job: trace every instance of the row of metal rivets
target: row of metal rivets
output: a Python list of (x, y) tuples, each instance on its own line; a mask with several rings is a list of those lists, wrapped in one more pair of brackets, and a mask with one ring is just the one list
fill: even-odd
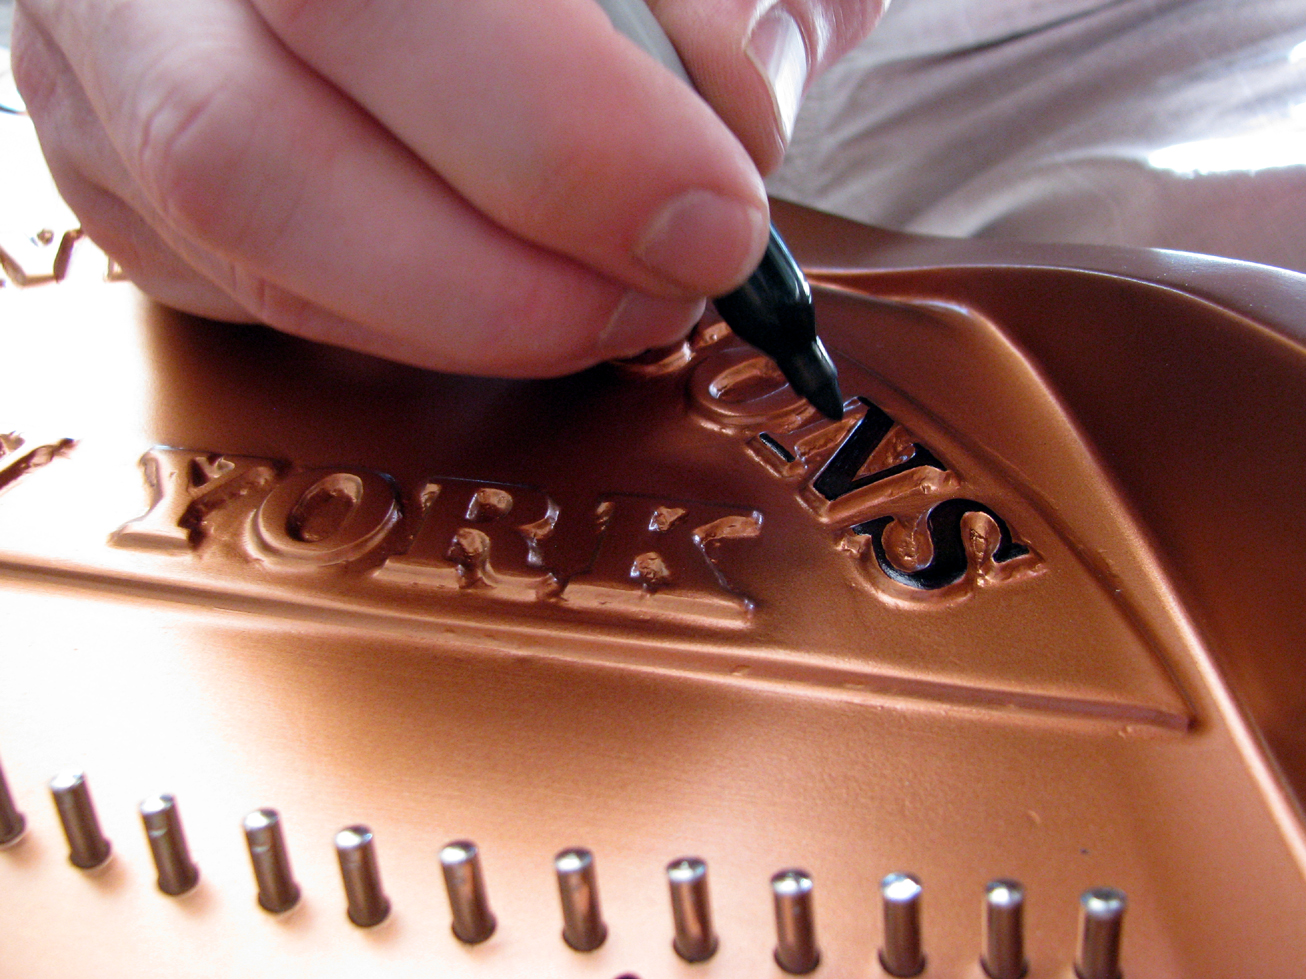
[[(991, 979), (1020, 979), (1029, 971), (1024, 951), (1024, 888), (1017, 880), (999, 879), (986, 884), (984, 896), (983, 942), (981, 960), (983, 971)], [(920, 880), (911, 874), (893, 873), (880, 882), (884, 915), (884, 942), (879, 955), (882, 969), (894, 977), (912, 977), (923, 973), (926, 963), (919, 920), (923, 890)], [(1074, 970), (1079, 979), (1121, 979), (1119, 962), (1122, 927), (1126, 903), (1124, 892), (1104, 887), (1087, 890), (1080, 897), (1080, 932)]]
[[(786, 869), (771, 878), (777, 937), (774, 959), (784, 972), (803, 975), (816, 969), (821, 959), (815, 933), (812, 878), (804, 870)], [(925, 970), (920, 914), (923, 887), (911, 874), (893, 873), (881, 881), (884, 940), (878, 956), (883, 970), (894, 977), (914, 977)], [(715, 954), (719, 942), (713, 927), (705, 861), (686, 856), (667, 864), (676, 953), (687, 962), (703, 962)], [(593, 853), (580, 847), (561, 851), (554, 859), (564, 922), (562, 936), (567, 945), (580, 953), (598, 949), (608, 935), (601, 913)], [(1023, 937), (1024, 889), (1019, 882), (1004, 879), (985, 886), (982, 967), (989, 979), (1021, 979), (1028, 970)], [(496, 928), (476, 845), (468, 840), (448, 843), (439, 854), (452, 914), (452, 932), (465, 944), (477, 944), (490, 938)], [(357, 825), (340, 830), (334, 839), (351, 922), (360, 927), (375, 927), (387, 918), (392, 906), (382, 887), (373, 834), (367, 826)], [(1074, 970), (1080, 979), (1120, 979), (1119, 954), (1125, 895), (1113, 888), (1094, 888), (1081, 895), (1080, 936)], [(272, 913), (284, 913), (297, 905), (301, 890), (293, 878), (277, 811), (264, 808), (252, 812), (242, 820), (262, 908)], [(142, 801), (140, 810), (157, 873), (159, 890), (174, 896), (186, 893), (198, 884), (199, 870), (190, 858), (175, 798), (165, 793)], [(50, 781), (50, 790), (69, 845), (71, 864), (86, 871), (108, 861), (112, 846), (101, 830), (83, 773), (62, 773)], [(0, 771), (0, 848), (16, 842), (27, 828)]]

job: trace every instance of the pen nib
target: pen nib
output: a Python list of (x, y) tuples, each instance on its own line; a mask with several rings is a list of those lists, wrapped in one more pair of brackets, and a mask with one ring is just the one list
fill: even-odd
[(738, 290), (713, 300), (717, 310), (736, 335), (771, 357), (794, 389), (829, 419), (837, 421), (843, 417), (843, 402), (834, 365), (816, 333), (814, 305), (808, 281), (773, 226), (768, 247), (758, 268)]
[(809, 346), (795, 353), (784, 362), (778, 364), (790, 385), (823, 415), (833, 421), (841, 420), (844, 413), (843, 399), (839, 388), (836, 370), (820, 338), (815, 338)]

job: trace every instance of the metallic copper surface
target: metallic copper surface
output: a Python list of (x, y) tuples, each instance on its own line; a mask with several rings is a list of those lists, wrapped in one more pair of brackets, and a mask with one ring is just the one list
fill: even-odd
[[(816, 283), (819, 322), (850, 401), (843, 423), (825, 423), (796, 401), (770, 366), (709, 319), (679, 348), (549, 382), (490, 381), (434, 375), (254, 329), (196, 321), (149, 304), (68, 226), (0, 227), (6, 272), (0, 291), (0, 612), (5, 630), (0, 753), (26, 836), (0, 854), (0, 977), (309, 974), (323, 976), (779, 976), (770, 874), (801, 865), (820, 883), (820, 976), (875, 977), (885, 936), (878, 881), (909, 868), (930, 890), (919, 921), (928, 975), (977, 977), (983, 941), (976, 899), (990, 879), (1019, 879), (1031, 895), (1024, 918), (1029, 975), (1066, 977), (1093, 966), (1080, 946), (1080, 894), (1109, 886), (1130, 896), (1118, 967), (1133, 977), (1296, 977), (1306, 961), (1306, 685), (1301, 682), (1306, 554), (1306, 280), (1270, 269), (1168, 253), (909, 239), (777, 205), (776, 220)], [(135, 804), (158, 784), (185, 800), (187, 838), (204, 879), (183, 901), (159, 895)], [(394, 906), (382, 928), (353, 928), (342, 913), (335, 831), (362, 820), (384, 840), (385, 884)], [(302, 896), (294, 915), (267, 915), (253, 902), (241, 818), (263, 804), (281, 812)], [(560, 940), (554, 853), (578, 845), (601, 855), (607, 941), (582, 956)], [(89, 772), (114, 859), (95, 877), (70, 869), (45, 780), (69, 766)], [(498, 925), (489, 940), (467, 946), (450, 933), (438, 848), (464, 836), (480, 843)], [(664, 868), (686, 852), (711, 864), (713, 956), (691, 964), (676, 953)]]

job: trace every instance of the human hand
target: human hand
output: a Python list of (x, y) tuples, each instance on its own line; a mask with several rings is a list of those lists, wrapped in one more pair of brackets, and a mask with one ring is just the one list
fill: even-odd
[(684, 333), (702, 311), (701, 296), (727, 293), (753, 270), (765, 245), (769, 218), (760, 174), (778, 165), (806, 81), (864, 35), (880, 12), (880, 0), (657, 0), (651, 2), (707, 103), (617, 32), (594, 0), (18, 0), (13, 41), (14, 72), (58, 185), (88, 232), (152, 296), (179, 309), (219, 319), (263, 322), (298, 335), (440, 370), (506, 376), (553, 376), (672, 341)]

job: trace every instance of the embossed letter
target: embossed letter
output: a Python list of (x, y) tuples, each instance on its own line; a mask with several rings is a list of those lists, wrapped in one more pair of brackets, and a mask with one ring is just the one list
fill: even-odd
[(142, 455), (140, 462), (150, 494), (149, 508), (144, 515), (123, 525), (109, 537), (110, 543), (116, 546), (178, 551), (189, 550), (197, 540), (205, 516), (223, 503), (252, 490), (267, 487), (276, 472), (272, 460), (156, 446)]
[(881, 572), (891, 580), (912, 589), (933, 591), (945, 588), (969, 577), (978, 585), (1005, 579), (1034, 566), (1034, 560), (1016, 561), (1031, 554), (1029, 549), (1014, 540), (1005, 522), (990, 508), (973, 500), (951, 499), (936, 505), (911, 526), (904, 528), (901, 521), (888, 515), (851, 528), (848, 548), (859, 551), (868, 568), (872, 560)]
[(46, 442), (27, 440), (15, 433), (0, 434), (0, 491), (16, 481), (27, 472), (45, 465), (74, 445), (76, 441), (70, 438), (56, 439)]
[(318, 566), (341, 563), (358, 558), (383, 541), (402, 516), (396, 487), (389, 476), (365, 468), (302, 471), (285, 479), (263, 500), (253, 518), (253, 542), (265, 557)]
[(595, 547), (595, 527), (578, 522), (560, 527), (561, 511), (552, 499), (534, 487), (449, 478), (428, 482), (422, 494), (424, 513), (421, 527), (406, 553), (391, 556), (376, 573), (378, 579), (411, 582), (444, 589), (479, 588), (497, 597), (527, 600), (556, 596), (569, 577), (589, 563)]
[(753, 433), (763, 428), (792, 427), (815, 410), (793, 390), (770, 358), (749, 347), (733, 346), (709, 354), (693, 368), (689, 383), (689, 401), (691, 409), (712, 426), (734, 433), (742, 432)]
[(573, 580), (564, 594), (569, 604), (637, 613), (660, 613), (714, 619), (741, 619), (753, 606), (730, 572), (730, 543), (760, 536), (762, 514), (717, 505), (614, 494), (601, 503), (596, 514), (604, 531), (593, 568)]

